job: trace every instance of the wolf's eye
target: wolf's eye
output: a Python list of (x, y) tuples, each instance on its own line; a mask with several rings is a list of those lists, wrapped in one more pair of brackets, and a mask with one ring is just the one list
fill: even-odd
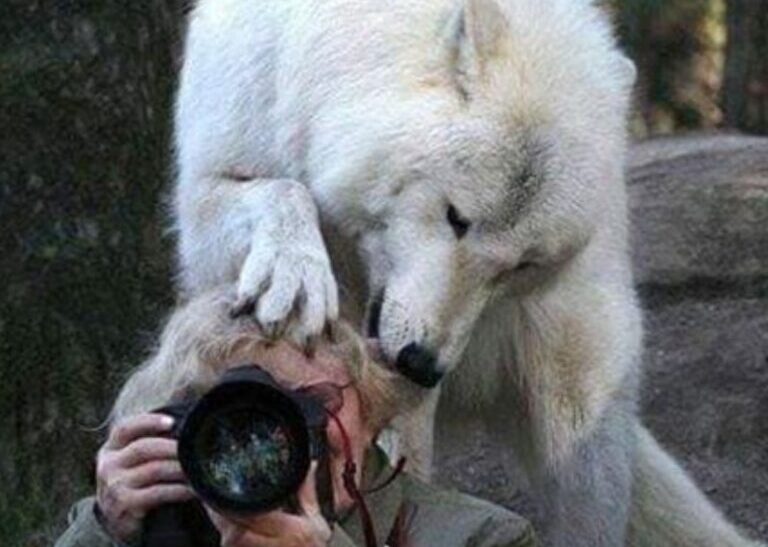
[(455, 234), (458, 239), (461, 239), (465, 236), (471, 225), (471, 222), (463, 217), (453, 205), (449, 205), (447, 213), (447, 220), (453, 229)]

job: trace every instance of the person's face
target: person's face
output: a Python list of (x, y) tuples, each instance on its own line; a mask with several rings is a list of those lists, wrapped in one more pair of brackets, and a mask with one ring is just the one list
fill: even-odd
[[(278, 383), (291, 390), (326, 383), (342, 387), (343, 404), (336, 414), (350, 440), (352, 456), (358, 470), (357, 483), (360, 484), (365, 452), (372, 443), (374, 435), (364, 422), (359, 394), (352, 383), (344, 363), (337, 357), (320, 347), (311, 358), (285, 341), (268, 346), (262, 346), (248, 355), (248, 359), (260, 365), (271, 374)], [(328, 443), (336, 509), (342, 511), (351, 507), (353, 502), (343, 485), (342, 475), (346, 459), (342, 434), (334, 421), (330, 419), (326, 430)]]

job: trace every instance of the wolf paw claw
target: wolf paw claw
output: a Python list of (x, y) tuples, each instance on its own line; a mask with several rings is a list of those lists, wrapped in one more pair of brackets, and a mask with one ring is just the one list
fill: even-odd
[(305, 347), (311, 346), (314, 338), (320, 335), (327, 322), (336, 320), (338, 313), (338, 289), (325, 248), (317, 249), (312, 246), (288, 246), (296, 248), (278, 248), (263, 245), (253, 247), (245, 263), (240, 276), (237, 300), (232, 310), (233, 317), (251, 315), (263, 330), (265, 336), (272, 339), (286, 336)]

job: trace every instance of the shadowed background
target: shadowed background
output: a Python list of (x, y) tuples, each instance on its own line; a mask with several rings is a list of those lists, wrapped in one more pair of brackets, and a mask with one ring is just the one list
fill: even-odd
[[(185, 8), (183, 0), (118, 2), (114, 0), (4, 0), (0, 6), (0, 353), (0, 532), (3, 545), (48, 545), (61, 529), (68, 504), (92, 490), (93, 455), (102, 437), (96, 432), (125, 373), (145, 356), (162, 320), (173, 304), (172, 245), (162, 199), (170, 184), (170, 116)], [(767, 538), (768, 470), (768, 433), (763, 416), (768, 415), (766, 235), (768, 212), (768, 147), (765, 140), (740, 137), (656, 139), (634, 151), (630, 186), (640, 287), (648, 313), (648, 381), (644, 395), (645, 413), (653, 429), (736, 521)], [(758, 0), (624, 0), (610, 3), (624, 43), (641, 70), (633, 129), (639, 138), (683, 131), (723, 128), (766, 134), (768, 126), (768, 2)], [(441, 464), (445, 479), (512, 505), (519, 503), (513, 487), (500, 479), (492, 452), (481, 439), (468, 435), (466, 444), (450, 444)]]

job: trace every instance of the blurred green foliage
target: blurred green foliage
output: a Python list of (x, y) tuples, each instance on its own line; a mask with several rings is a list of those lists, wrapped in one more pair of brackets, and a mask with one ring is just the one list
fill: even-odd
[[(185, 0), (3, 0), (0, 4), (0, 291), (0, 535), (2, 545), (47, 545), (60, 529), (69, 503), (92, 489), (92, 461), (102, 434), (97, 430), (126, 371), (141, 360), (162, 318), (174, 302), (172, 283), (172, 240), (167, 233), (163, 203), (170, 179), (170, 116)], [(623, 41), (640, 68), (636, 130), (641, 134), (718, 125), (721, 117), (718, 98), (724, 41), (722, 0), (610, 0)]]

